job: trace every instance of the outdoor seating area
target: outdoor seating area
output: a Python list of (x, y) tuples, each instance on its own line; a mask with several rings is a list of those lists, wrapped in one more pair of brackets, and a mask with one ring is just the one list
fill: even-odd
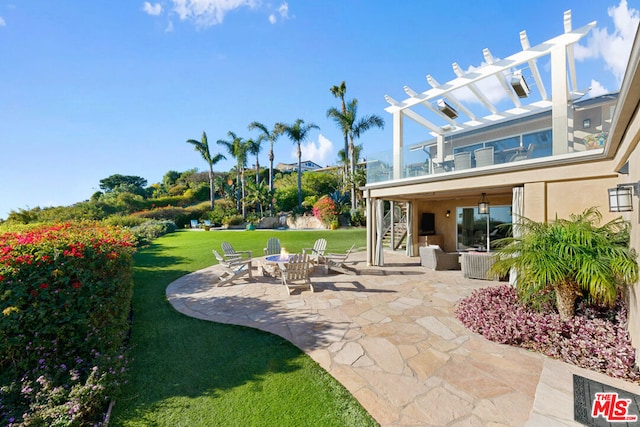
[(212, 251), (219, 265), (223, 268), (223, 273), (213, 282), (217, 286), (233, 283), (238, 279), (248, 275), (248, 279), (253, 279), (252, 269), (254, 266), (259, 269), (262, 277), (274, 278), (282, 281), (286, 288), (289, 295), (295, 289), (315, 291), (311, 280), (311, 274), (315, 272), (326, 276), (331, 272), (350, 275), (358, 275), (357, 271), (353, 266), (347, 265), (355, 263), (350, 257), (355, 248), (355, 244), (345, 253), (325, 253), (327, 245), (326, 239), (317, 239), (312, 248), (303, 248), (301, 252), (296, 254), (287, 254), (280, 241), (277, 237), (270, 237), (264, 249), (264, 257), (252, 258), (252, 251), (236, 250), (231, 243), (225, 241), (221, 243), (222, 254), (213, 248)]
[(419, 252), (421, 265), (432, 270), (460, 270), (460, 264), (459, 260), (460, 254), (456, 253), (446, 253), (438, 245), (432, 245), (430, 246), (424, 246), (419, 248)]
[[(475, 425), (552, 425), (547, 414), (554, 414), (553, 422), (573, 425), (573, 405), (564, 403), (572, 400), (572, 375), (576, 374), (602, 381), (603, 375), (517, 348), (490, 342), (468, 330), (454, 318), (455, 303), (475, 290), (488, 286), (487, 282), (465, 278), (460, 270), (426, 272), (416, 259), (393, 252), (386, 252), (384, 267), (367, 267), (356, 277), (350, 275), (312, 276), (313, 292), (283, 293), (281, 280), (262, 278), (202, 293), (202, 280), (220, 272), (220, 267), (214, 266), (179, 278), (166, 289), (167, 299), (180, 313), (197, 318), (260, 329), (281, 336), (299, 347), (346, 387), (381, 425), (446, 425), (454, 420), (466, 426), (472, 419)], [(350, 252), (348, 259), (364, 262), (364, 252)], [(619, 381), (614, 384), (623, 389), (626, 383)], [(437, 407), (438, 411), (422, 410)]]

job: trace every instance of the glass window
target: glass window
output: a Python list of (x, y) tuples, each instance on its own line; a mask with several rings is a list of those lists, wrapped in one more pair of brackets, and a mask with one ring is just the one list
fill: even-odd
[(478, 214), (477, 206), (472, 207), (459, 207), (456, 209), (457, 225), (457, 251), (480, 250), (486, 250), (487, 246), (487, 216), (489, 220), (489, 244), (500, 238), (508, 237), (510, 233), (509, 227), (501, 226), (503, 224), (511, 224), (511, 206), (490, 206), (489, 215)]
[(523, 135), (523, 145), (525, 148), (532, 147), (533, 151), (528, 156), (528, 158), (537, 158), (551, 156), (552, 154), (552, 133), (551, 129), (537, 132), (529, 134)]

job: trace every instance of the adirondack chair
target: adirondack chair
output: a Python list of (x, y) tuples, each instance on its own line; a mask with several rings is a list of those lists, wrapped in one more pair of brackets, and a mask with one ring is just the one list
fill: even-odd
[(322, 238), (318, 239), (314, 242), (313, 248), (303, 248), (303, 253), (308, 256), (309, 261), (316, 265), (324, 262), (324, 254), (326, 249), (327, 243), (326, 239)]
[(326, 265), (327, 271), (334, 271), (345, 274), (353, 275), (357, 274), (356, 270), (351, 267), (349, 267), (345, 264), (347, 261), (349, 256), (355, 247), (354, 243), (351, 248), (344, 254), (339, 254), (329, 253), (324, 256)]
[(222, 242), (221, 246), (225, 257), (230, 259), (233, 258), (251, 259), (252, 255), (251, 251), (236, 251), (233, 247), (229, 242)]
[(281, 271), (282, 281), (286, 288), (289, 295), (290, 295), (292, 289), (301, 288), (307, 288), (313, 292), (314, 290), (309, 277), (310, 271), (312, 267), (310, 263), (307, 255), (303, 253), (304, 254), (297, 254), (290, 256), (289, 261), (279, 265)]
[(250, 280), (253, 278), (251, 268), (252, 270), (252, 263), (251, 259), (236, 258), (229, 258), (222, 255), (215, 250), (212, 251), (219, 264), (223, 269), (223, 273), (219, 276), (218, 281), (214, 284), (218, 287), (231, 282), (238, 278), (248, 274)]
[(268, 238), (267, 246), (264, 250), (264, 256), (280, 254), (281, 250), (281, 246), (280, 241), (278, 238), (273, 237), (269, 239)]

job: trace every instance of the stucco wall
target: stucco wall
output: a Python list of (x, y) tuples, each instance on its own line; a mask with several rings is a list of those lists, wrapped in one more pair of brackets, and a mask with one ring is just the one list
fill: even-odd
[[(636, 283), (630, 288), (629, 297), (629, 331), (633, 344), (636, 349), (640, 348), (640, 283)], [(634, 207), (632, 212), (625, 213), (624, 216), (632, 225), (630, 246), (635, 249), (637, 253), (640, 253), (640, 203), (638, 198), (634, 195), (633, 199)], [(640, 181), (640, 146), (637, 146), (629, 158), (629, 176), (621, 176), (619, 182), (624, 183), (636, 182)], [(636, 357), (637, 364), (640, 365), (640, 354), (637, 350)]]

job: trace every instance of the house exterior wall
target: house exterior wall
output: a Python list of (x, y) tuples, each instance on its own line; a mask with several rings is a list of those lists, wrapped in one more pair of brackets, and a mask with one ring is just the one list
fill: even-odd
[[(631, 338), (635, 348), (640, 348), (640, 283), (637, 282), (631, 286), (629, 293), (629, 312), (628, 327)], [(630, 245), (638, 253), (640, 253), (640, 204), (637, 197), (634, 196), (634, 211), (625, 214), (625, 218), (630, 222), (632, 226), (630, 240)], [(640, 146), (636, 145), (635, 149), (631, 154), (629, 158), (629, 175), (624, 177), (624, 182), (636, 182), (640, 181)], [(640, 365), (640, 354), (637, 350), (636, 355), (636, 362)], [(640, 120), (636, 119), (639, 124)]]

